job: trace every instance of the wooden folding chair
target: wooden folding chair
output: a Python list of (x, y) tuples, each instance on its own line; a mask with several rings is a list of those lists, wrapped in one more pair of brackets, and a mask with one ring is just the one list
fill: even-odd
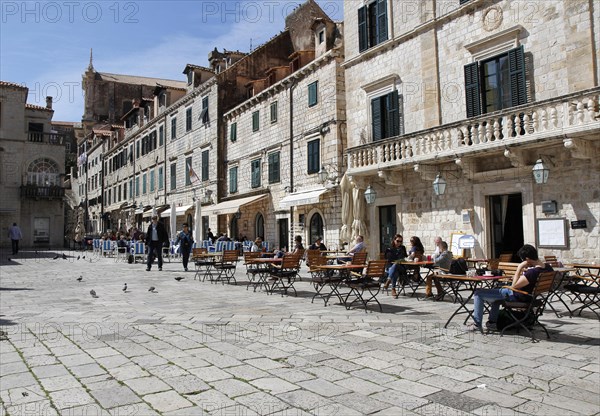
[(267, 284), (267, 292), (271, 294), (273, 293), (275, 289), (282, 289), (282, 295), (287, 294), (289, 289), (294, 290), (294, 296), (298, 296), (294, 284), (299, 274), (301, 256), (288, 254), (283, 257), (280, 265), (274, 264), (271, 266), (270, 273), (270, 278), (273, 282), (270, 287)]
[[(375, 302), (379, 307), (380, 311), (382, 311), (382, 307), (379, 301), (377, 300), (377, 296), (380, 290), (380, 280), (386, 273), (385, 268), (387, 261), (385, 260), (371, 260), (366, 267), (366, 271), (362, 274), (351, 272), (351, 275), (357, 277), (346, 284), (350, 288), (350, 292), (346, 296), (344, 303), (348, 309), (356, 302), (360, 302), (367, 312), (368, 302)], [(352, 297), (354, 299), (348, 304), (348, 299)]]
[(256, 287), (261, 285), (263, 283), (260, 275), (269, 269), (264, 265), (252, 262), (253, 259), (261, 258), (262, 252), (251, 252), (247, 251), (243, 253), (244, 260), (244, 264), (246, 268), (246, 272), (249, 282), (246, 288), (247, 290), (250, 285), (254, 285), (254, 291), (256, 291)]
[(365, 250), (361, 252), (355, 253), (352, 257), (351, 264), (356, 265), (366, 265), (368, 254)]
[[(319, 267), (327, 264), (327, 258), (320, 255), (311, 260), (309, 271), (311, 275), (311, 282), (316, 292), (311, 301), (312, 304), (315, 298), (319, 297), (323, 299), (326, 307), (329, 300), (334, 293), (343, 304), (343, 300), (336, 288), (343, 279), (338, 275), (329, 272)], [(322, 291), (328, 284), (333, 289), (327, 294), (323, 294)]]
[(218, 274), (215, 281), (221, 281), (224, 285), (226, 279), (229, 284), (233, 279), (233, 284), (236, 284), (235, 276), (234, 276), (238, 259), (238, 250), (224, 250), (222, 255), (220, 261), (215, 262), (214, 267)]
[(591, 273), (585, 273), (587, 274), (574, 276), (573, 281), (577, 281), (579, 283), (570, 283), (565, 285), (565, 289), (569, 291), (576, 298), (572, 300), (581, 302), (581, 306), (571, 311), (565, 303), (565, 305), (569, 311), (571, 318), (576, 311), (578, 316), (580, 316), (583, 310), (587, 309), (595, 314), (600, 321), (600, 314), (596, 311), (600, 310), (600, 275), (596, 275)]
[[(550, 336), (545, 326), (539, 321), (539, 317), (542, 315), (547, 302), (553, 291), (556, 272), (554, 271), (540, 273), (530, 296), (530, 300), (520, 301), (503, 301), (502, 304), (514, 322), (503, 328), (500, 334), (502, 336), (507, 329), (516, 327), (525, 329), (531, 337), (533, 342), (537, 341), (529, 328), (538, 323), (544, 330), (549, 340)], [(522, 291), (508, 287), (515, 292), (527, 295), (527, 292)]]

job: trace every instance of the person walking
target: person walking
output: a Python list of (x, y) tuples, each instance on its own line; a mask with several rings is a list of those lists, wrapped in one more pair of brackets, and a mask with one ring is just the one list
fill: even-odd
[(178, 234), (177, 239), (175, 244), (179, 246), (182, 257), (184, 270), (187, 272), (188, 270), (188, 263), (194, 240), (190, 231), (187, 223), (184, 223), (182, 227), (182, 231)]
[(12, 248), (12, 254), (14, 255), (18, 254), (19, 248), (19, 240), (22, 239), (22, 233), (19, 227), (16, 222), (9, 228), (9, 230), (8, 235), (11, 240)]
[(146, 235), (146, 244), (148, 247), (148, 254), (146, 271), (150, 271), (155, 255), (157, 258), (159, 271), (162, 271), (163, 260), (162, 255), (162, 248), (164, 242), (168, 241), (168, 235), (163, 224), (158, 222), (158, 216), (154, 215), (152, 218), (152, 222), (148, 228)]

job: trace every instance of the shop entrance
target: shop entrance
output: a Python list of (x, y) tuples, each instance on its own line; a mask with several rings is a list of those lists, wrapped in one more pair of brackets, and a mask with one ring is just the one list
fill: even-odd
[(491, 244), (491, 253), (493, 258), (498, 258), (500, 254), (511, 253), (513, 262), (521, 262), (516, 255), (518, 249), (522, 247), (524, 243), (523, 222), (523, 202), (521, 193), (512, 193), (514, 194), (497, 195), (489, 196)]

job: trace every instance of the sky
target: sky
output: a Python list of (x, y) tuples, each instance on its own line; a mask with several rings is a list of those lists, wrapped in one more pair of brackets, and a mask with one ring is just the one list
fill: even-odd
[[(284, 30), (284, 17), (305, 0), (222, 0), (218, 1), (206, 0), (169, 1), (165, 0), (127, 1), (12, 1), (0, 0), (1, 11), (0, 30), (0, 79), (29, 87), (28, 103), (46, 106), (45, 96), (53, 96), (54, 121), (80, 121), (83, 113), (83, 93), (81, 87), (82, 76), (89, 63), (91, 48), (93, 52), (93, 64), (96, 71), (171, 79), (185, 81), (182, 71), (187, 63), (208, 66), (207, 54), (215, 48), (248, 52)], [(336, 21), (343, 21), (343, 0), (317, 0), (325, 12)]]

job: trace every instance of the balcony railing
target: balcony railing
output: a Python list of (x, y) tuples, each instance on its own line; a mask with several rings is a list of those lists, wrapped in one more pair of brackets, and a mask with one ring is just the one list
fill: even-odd
[(590, 90), (558, 98), (512, 108), (431, 129), (352, 148), (347, 151), (349, 175), (371, 172), (375, 170), (430, 160), (434, 158), (454, 157), (482, 151), (497, 150), (509, 145), (519, 144), (593, 130), (600, 132), (600, 114), (599, 110), (600, 88)]
[(49, 133), (29, 131), (28, 134), (28, 141), (31, 142), (48, 144), (57, 145), (64, 145), (66, 136), (61, 134), (55, 133)]
[(65, 188), (58, 186), (48, 186), (26, 185), (22, 185), (20, 188), (20, 192), (21, 198), (48, 199), (63, 198), (65, 194)]

